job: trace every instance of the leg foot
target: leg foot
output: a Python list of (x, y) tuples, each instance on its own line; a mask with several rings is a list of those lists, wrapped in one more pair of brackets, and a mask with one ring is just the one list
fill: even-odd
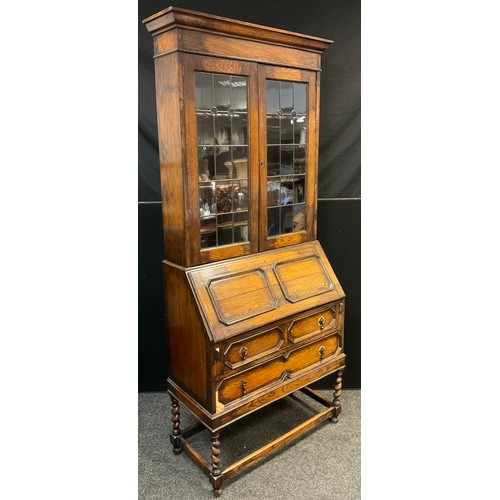
[(219, 497), (222, 492), (222, 483), (223, 477), (221, 476), (220, 459), (220, 432), (213, 432), (211, 437), (212, 449), (211, 447), (212, 459), (212, 470), (210, 476), (210, 480), (213, 487), (213, 492), (215, 497)]
[(333, 407), (334, 411), (331, 420), (334, 424), (338, 422), (338, 418), (341, 412), (341, 404), (339, 399), (341, 394), (342, 382), (342, 377), (343, 371), (339, 370), (336, 374), (336, 378), (334, 387), (333, 402)]
[(170, 394), (172, 406), (171, 412), (172, 416), (171, 418), (172, 424), (172, 430), (170, 436), (170, 440), (173, 446), (173, 453), (177, 455), (181, 453), (182, 450), (180, 444), (181, 429), (180, 428), (180, 408), (178, 400), (171, 395)]

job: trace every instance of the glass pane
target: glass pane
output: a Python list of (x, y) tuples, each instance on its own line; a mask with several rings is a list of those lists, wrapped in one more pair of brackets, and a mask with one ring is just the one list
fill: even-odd
[(225, 245), (232, 244), (233, 242), (233, 228), (231, 227), (228, 228), (224, 227), (218, 227), (217, 231), (218, 245)]
[(306, 217), (305, 213), (306, 209), (305, 204), (298, 205), (293, 205), (293, 213), (292, 232), (305, 231), (306, 227)]
[(293, 203), (293, 177), (281, 177), (280, 196), (280, 205), (287, 205)]
[(218, 180), (225, 179), (230, 179), (232, 176), (232, 167), (231, 148), (227, 147), (223, 147), (221, 148), (215, 148), (216, 153), (215, 156), (215, 174), (214, 179)]
[(269, 207), (278, 206), (280, 199), (280, 183), (279, 179), (277, 180), (268, 181), (267, 184), (267, 206)]
[(214, 120), (209, 112), (197, 112), (197, 144), (202, 145), (214, 145)]
[(294, 179), (294, 186), (293, 203), (303, 203), (305, 200), (305, 176), (296, 176)]
[(306, 196), (307, 156), (307, 133), (308, 105), (307, 100), (308, 84), (268, 80), (266, 84), (267, 124), (267, 195), (268, 217), (268, 236), (272, 236), (305, 230), (306, 220), (306, 213), (305, 200)]
[(244, 224), (235, 226), (234, 229), (234, 243), (245, 242), (249, 241), (248, 240), (248, 224)]
[(279, 100), (280, 92), (280, 83), (277, 81), (267, 80), (266, 85), (266, 98), (267, 114), (273, 114), (277, 113), (280, 108)]
[(201, 248), (208, 248), (216, 246), (216, 233), (214, 230), (213, 232), (207, 233), (202, 233), (201, 236)]
[(294, 152), (294, 174), (304, 174), (306, 170), (306, 146), (298, 146), (300, 147), (295, 147)]
[(281, 158), (280, 175), (289, 175), (294, 173), (293, 154), (293, 146), (281, 146)]
[(293, 144), (293, 137), (294, 132), (293, 127), (294, 120), (287, 116), (283, 116), (280, 121), (281, 121), (281, 144)]
[(286, 82), (282, 81), (280, 84), (280, 108), (285, 115), (289, 115), (294, 108), (293, 97), (293, 82)]
[(218, 112), (215, 118), (215, 144), (220, 145), (229, 145), (231, 142), (231, 120), (229, 116), (225, 113)]
[(281, 209), (281, 233), (284, 234), (292, 232), (293, 222), (293, 206), (282, 206)]
[(268, 208), (268, 229), (267, 236), (273, 236), (277, 235), (281, 233), (280, 228), (280, 217), (279, 208)]
[(280, 144), (280, 119), (275, 115), (267, 115), (267, 144)]
[(294, 144), (306, 144), (306, 115), (297, 116), (294, 122), (293, 140)]
[(268, 176), (276, 176), (280, 174), (280, 146), (268, 146), (267, 151), (267, 172)]
[(214, 166), (214, 147), (199, 146), (198, 149), (199, 179), (201, 181), (207, 181), (213, 178), (215, 173)]
[(213, 106), (213, 74), (195, 72), (195, 89), (196, 105), (197, 109), (208, 110)]
[(216, 182), (216, 199), (217, 213), (225, 213), (232, 212), (232, 205), (233, 189), (231, 184), (226, 182)]
[(233, 153), (233, 178), (244, 179), (248, 178), (248, 168), (247, 147), (232, 147)]
[(244, 145), (248, 144), (248, 117), (246, 113), (237, 113), (232, 117), (231, 130), (231, 144), (236, 145)]
[(231, 106), (237, 111), (247, 111), (248, 107), (247, 102), (247, 78), (243, 77), (237, 77), (231, 76)]
[(293, 83), (294, 91), (294, 108), (297, 114), (306, 114), (307, 96), (307, 84), (301, 83)]
[(198, 159), (200, 228), (201, 248), (208, 248), (248, 241), (249, 201), (248, 176), (248, 81), (245, 77), (195, 72), (195, 87)]
[(199, 193), (199, 203), (200, 217), (207, 217), (216, 213), (216, 193), (215, 189), (214, 182), (200, 182)]
[(248, 181), (233, 181), (233, 212), (248, 211), (248, 195), (249, 197), (248, 188)]
[(240, 212), (234, 214), (234, 241), (235, 243), (248, 241), (248, 212)]
[(214, 104), (219, 111), (227, 111), (230, 106), (231, 96), (231, 90), (230, 77), (226, 75), (220, 75), (214, 74)]

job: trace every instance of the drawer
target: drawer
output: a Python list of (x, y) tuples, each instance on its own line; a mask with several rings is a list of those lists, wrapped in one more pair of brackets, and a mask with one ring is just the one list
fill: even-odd
[(291, 343), (302, 342), (308, 338), (334, 327), (338, 326), (339, 303), (335, 303), (324, 309), (307, 315), (292, 321), (288, 327), (288, 337)]
[(284, 332), (280, 327), (276, 327), (262, 332), (260, 332), (228, 345), (224, 352), (224, 370), (233, 369), (248, 363), (279, 350), (283, 345), (285, 338)]
[(260, 365), (229, 377), (221, 381), (217, 389), (218, 395), (218, 403), (226, 404), (250, 394), (264, 387), (284, 383), (287, 379), (291, 379), (307, 368), (311, 368), (315, 365), (321, 366), (340, 353), (340, 332), (336, 332), (331, 335), (304, 346), (292, 348), (280, 356)]

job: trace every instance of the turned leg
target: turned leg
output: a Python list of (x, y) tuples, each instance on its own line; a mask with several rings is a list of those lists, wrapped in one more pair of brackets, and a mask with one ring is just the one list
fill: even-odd
[(331, 419), (333, 423), (338, 423), (338, 418), (341, 412), (341, 404), (339, 399), (341, 394), (342, 382), (342, 376), (343, 370), (336, 371), (336, 378), (334, 387), (333, 402), (333, 407), (334, 411)]
[(171, 418), (172, 424), (172, 430), (170, 436), (170, 440), (173, 446), (173, 453), (177, 455), (181, 453), (180, 438), (181, 433), (180, 424), (180, 408), (178, 400), (171, 395), (170, 394), (172, 406), (171, 412), (172, 416)]
[(211, 438), (212, 468), (211, 475), (210, 479), (213, 486), (214, 497), (219, 497), (222, 492), (222, 481), (220, 465), (221, 458), (219, 457), (220, 453), (220, 432), (213, 432)]

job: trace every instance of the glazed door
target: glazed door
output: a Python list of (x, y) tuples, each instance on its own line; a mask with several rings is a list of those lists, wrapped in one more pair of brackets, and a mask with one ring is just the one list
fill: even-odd
[(195, 254), (199, 254), (201, 263), (236, 257), (258, 251), (258, 94), (257, 65), (252, 63), (191, 55), (185, 55), (185, 117), (187, 149), (187, 211), (194, 216), (189, 222), (190, 227), (187, 232), (191, 239), (190, 244), (195, 246)]
[(259, 70), (259, 87), (260, 103), (259, 107), (260, 155), (260, 202), (259, 247), (261, 251), (313, 240), (316, 238), (317, 160), (317, 79), (316, 72), (260, 65)]

